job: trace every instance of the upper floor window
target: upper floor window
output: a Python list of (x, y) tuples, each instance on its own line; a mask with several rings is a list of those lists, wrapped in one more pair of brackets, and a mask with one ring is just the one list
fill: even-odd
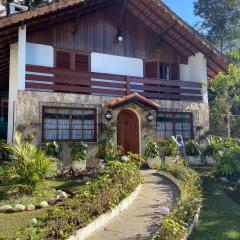
[(157, 78), (165, 80), (179, 80), (180, 78), (180, 67), (179, 63), (165, 63), (161, 62), (158, 60), (145, 60), (144, 65), (144, 74), (146, 78)]
[(55, 51), (55, 65), (56, 67), (61, 69), (78, 71), (85, 72), (89, 72), (91, 69), (90, 64), (90, 54), (86, 53), (79, 52), (67, 50), (57, 49)]
[(52, 140), (66, 142), (80, 141), (91, 142), (97, 142), (97, 109), (66, 108), (58, 107), (43, 107), (42, 118), (43, 116), (42, 125), (43, 141), (48, 141)]
[(192, 113), (184, 113), (178, 112), (174, 113), (170, 112), (158, 112), (157, 115), (157, 127), (156, 125), (157, 133), (157, 138), (165, 139), (170, 138), (173, 136), (181, 135), (184, 139), (189, 139), (193, 138), (193, 134)]

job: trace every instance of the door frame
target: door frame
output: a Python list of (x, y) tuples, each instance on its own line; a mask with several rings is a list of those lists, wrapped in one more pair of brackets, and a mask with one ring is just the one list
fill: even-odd
[(125, 110), (128, 110), (135, 114), (137, 118), (138, 122), (139, 130), (138, 128), (139, 133), (138, 135), (139, 137), (138, 141), (139, 147), (138, 145), (139, 151), (140, 156), (142, 154), (141, 143), (141, 119), (138, 113), (135, 109), (129, 108), (124, 108), (120, 110), (117, 114), (117, 119), (116, 117), (117, 125), (117, 137), (116, 141), (118, 145), (118, 117), (121, 112)]

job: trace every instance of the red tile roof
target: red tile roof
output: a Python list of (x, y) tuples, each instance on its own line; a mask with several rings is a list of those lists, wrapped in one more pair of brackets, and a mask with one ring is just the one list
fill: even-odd
[(159, 110), (161, 106), (148, 99), (142, 96), (138, 93), (133, 93), (129, 95), (118, 99), (108, 104), (107, 103), (108, 108), (116, 108), (129, 103), (134, 103), (138, 104), (142, 106), (143, 105), (150, 108), (157, 110)]

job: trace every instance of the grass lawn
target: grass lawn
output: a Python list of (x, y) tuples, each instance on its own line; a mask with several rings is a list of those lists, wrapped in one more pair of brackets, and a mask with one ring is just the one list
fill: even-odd
[(235, 240), (240, 239), (240, 206), (231, 200), (224, 192), (224, 186), (208, 177), (212, 171), (199, 170), (201, 174), (203, 179), (204, 197), (204, 205), (201, 212), (199, 225), (194, 232), (190, 240)]
[[(31, 212), (23, 212), (19, 213), (7, 214), (0, 213), (0, 238), (7, 239), (12, 239), (16, 237), (16, 232), (20, 229), (26, 226), (30, 223), (32, 218), (36, 218), (46, 213), (47, 209), (41, 209)], [(73, 191), (77, 193), (77, 192), (81, 191), (84, 186), (84, 184), (83, 180), (75, 180), (69, 179), (65, 180), (63, 179), (59, 179), (55, 181), (49, 181), (49, 187), (56, 188), (67, 189)], [(0, 196), (2, 187), (0, 185)], [(49, 200), (51, 199), (46, 199)], [(64, 200), (67, 201), (69, 200)]]

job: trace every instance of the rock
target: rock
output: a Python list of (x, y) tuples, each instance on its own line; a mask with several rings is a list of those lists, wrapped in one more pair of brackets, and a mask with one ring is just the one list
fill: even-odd
[(49, 199), (48, 204), (53, 205), (55, 205), (57, 202), (56, 198), (54, 198), (50, 200)]
[(194, 198), (193, 201), (193, 203), (197, 204), (199, 202), (198, 198)]
[(14, 208), (13, 207), (14, 212), (20, 212), (25, 211), (26, 207), (25, 206), (20, 204), (16, 204)]
[(168, 208), (164, 208), (160, 209), (160, 214), (163, 215), (168, 215), (170, 213), (170, 209)]
[(35, 210), (35, 206), (32, 204), (30, 204), (26, 206), (26, 210), (28, 211), (32, 211)]
[(220, 177), (219, 180), (224, 183), (228, 183), (230, 181), (225, 177)]
[(230, 185), (227, 189), (230, 191), (234, 191), (236, 190), (232, 187)]
[(122, 156), (121, 159), (122, 162), (127, 162), (128, 161), (128, 157), (126, 156)]
[(49, 206), (48, 202), (47, 201), (43, 201), (38, 205), (42, 208), (45, 208)]
[(57, 202), (59, 202), (63, 201), (63, 197), (61, 195), (57, 195), (57, 197), (55, 198)]
[(62, 191), (60, 194), (60, 197), (61, 195), (64, 199), (68, 198), (68, 196), (66, 192)]
[(0, 211), (1, 213), (5, 213), (12, 212), (13, 211), (13, 207), (9, 205), (5, 205), (1, 207), (0, 206)]
[(36, 218), (32, 218), (31, 221), (32, 224), (36, 225), (38, 222)]

